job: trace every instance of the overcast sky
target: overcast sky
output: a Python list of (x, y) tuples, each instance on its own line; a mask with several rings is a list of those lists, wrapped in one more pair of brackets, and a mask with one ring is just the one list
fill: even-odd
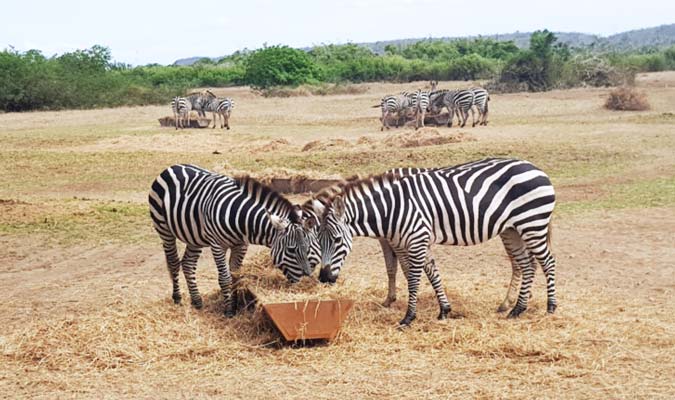
[(675, 22), (675, 1), (631, 0), (594, 1), (590, 0), (538, 1), (481, 0), (475, 1), (421, 0), (350, 0), (344, 1), (294, 0), (142, 1), (119, 0), (106, 2), (65, 0), (49, 1), (19, 1), (7, 0), (0, 6), (0, 48), (14, 46), (17, 50), (40, 49), (47, 56), (99, 44), (111, 48), (114, 60), (136, 65), (151, 63), (169, 64), (179, 58), (194, 56), (221, 56), (243, 48), (255, 49), (265, 44), (286, 44), (297, 48), (325, 43), (364, 42), (415, 37), (459, 36), (529, 31), (546, 28), (555, 31), (572, 31), (604, 35)]

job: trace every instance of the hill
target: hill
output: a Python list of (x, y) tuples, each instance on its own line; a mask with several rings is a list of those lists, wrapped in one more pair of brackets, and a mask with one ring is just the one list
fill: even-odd
[[(589, 48), (600, 51), (606, 51), (610, 50), (621, 51), (635, 50), (646, 47), (655, 47), (660, 48), (675, 45), (675, 24), (668, 24), (655, 27), (628, 31), (604, 37), (592, 34), (573, 32), (554, 32), (559, 41), (575, 48)], [(488, 38), (503, 41), (513, 41), (518, 47), (525, 48), (529, 47), (529, 40), (532, 32), (515, 32), (511, 33), (475, 36), (428, 38), (413, 38), (399, 39), (362, 43), (357, 44), (370, 49), (377, 54), (383, 54), (386, 46), (391, 45), (405, 47), (421, 40), (439, 40), (450, 41), (462, 39)], [(190, 57), (176, 60), (173, 65), (191, 65), (204, 57)], [(223, 57), (216, 57), (211, 59), (216, 62)], [(307, 47), (302, 50), (311, 50), (312, 47)]]

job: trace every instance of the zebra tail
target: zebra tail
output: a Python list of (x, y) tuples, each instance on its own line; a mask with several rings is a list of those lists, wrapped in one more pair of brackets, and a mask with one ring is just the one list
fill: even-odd
[(381, 107), (381, 104), (376, 105), (370, 107), (372, 108), (377, 108)]

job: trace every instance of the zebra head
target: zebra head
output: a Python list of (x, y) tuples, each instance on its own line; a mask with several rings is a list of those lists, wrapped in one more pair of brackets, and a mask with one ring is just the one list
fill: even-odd
[(318, 239), (321, 252), (322, 268), (319, 275), (319, 280), (324, 283), (335, 283), (345, 259), (352, 249), (353, 237), (346, 220), (346, 208), (344, 200), (341, 195), (337, 195), (328, 206), (318, 200), (313, 200), (312, 204), (316, 214), (320, 216), (320, 226), (318, 230)]
[(267, 213), (275, 233), (272, 243), (271, 253), (274, 265), (279, 268), (291, 283), (296, 283), (305, 275), (311, 276), (315, 267), (320, 261), (320, 250), (314, 218), (307, 218), (303, 219), (301, 215), (295, 214), (291, 220)]

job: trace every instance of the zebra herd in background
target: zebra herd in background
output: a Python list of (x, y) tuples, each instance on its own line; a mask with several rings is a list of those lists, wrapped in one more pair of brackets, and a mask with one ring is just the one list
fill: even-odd
[[(424, 119), (427, 112), (433, 115), (438, 115), (446, 108), (449, 114), (448, 127), (452, 127), (454, 117), (456, 116), (461, 127), (465, 127), (470, 111), (472, 118), (472, 126), (478, 125), (487, 125), (489, 94), (485, 89), (478, 87), (462, 90), (437, 90), (438, 81), (430, 81), (431, 89), (427, 90), (419, 89), (415, 91), (403, 91), (396, 95), (388, 95), (382, 98), (379, 106), (382, 112), (381, 118), (382, 124), (381, 131), (390, 128), (388, 121), (389, 117), (394, 116), (397, 122), (402, 118), (406, 118), (410, 114), (414, 115), (416, 129), (424, 126)], [(478, 115), (478, 120), (475, 119), (474, 108)]]
[[(499, 236), (511, 261), (512, 276), (507, 295), (497, 311), (503, 311), (515, 302), (508, 317), (516, 317), (526, 310), (537, 262), (541, 265), (546, 278), (549, 314), (556, 310), (555, 285), (555, 260), (550, 252), (551, 218), (555, 203), (554, 189), (547, 174), (524, 160), (491, 158), (443, 168), (403, 168), (365, 179), (352, 179), (321, 192), (301, 205), (293, 205), (280, 194), (251, 178), (230, 178), (190, 165), (175, 165), (162, 172), (153, 182), (149, 196), (150, 214), (162, 242), (173, 286), (173, 300), (178, 304), (181, 300), (177, 277), (182, 266), (193, 305), (201, 309), (202, 301), (195, 282), (195, 266), (203, 247), (210, 247), (216, 262), (227, 317), (234, 314), (231, 270), (240, 266), (249, 244), (260, 244), (271, 248), (273, 262), (291, 282), (297, 282), (303, 275), (312, 275), (315, 266), (321, 261), (320, 282), (335, 283), (346, 258), (351, 251), (353, 236), (377, 237), (383, 250), (389, 283), (386, 306), (395, 299), (395, 267), (398, 260), (408, 282), (408, 308), (399, 325), (408, 326), (416, 317), (417, 295), (422, 272), (428, 277), (440, 306), (439, 319), (445, 319), (451, 310), (438, 270), (430, 251), (431, 244), (474, 245)], [(182, 260), (178, 257), (176, 238), (187, 244)], [(224, 256), (227, 250), (231, 251), (229, 265)]]
[(209, 90), (190, 94), (185, 97), (174, 97), (171, 103), (171, 107), (173, 112), (176, 130), (180, 127), (181, 129), (190, 126), (190, 113), (192, 110), (197, 111), (199, 117), (205, 117), (205, 112), (211, 112), (213, 117), (214, 130), (219, 120), (221, 123), (221, 129), (224, 128), (230, 129), (229, 120), (232, 111), (234, 107), (234, 100), (228, 97), (224, 98), (219, 98)]

